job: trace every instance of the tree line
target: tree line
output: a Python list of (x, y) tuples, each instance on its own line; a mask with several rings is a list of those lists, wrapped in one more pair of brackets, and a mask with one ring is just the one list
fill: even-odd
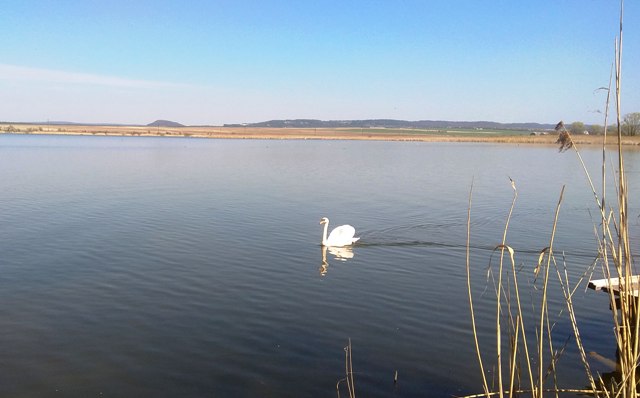
[[(622, 134), (628, 136), (640, 135), (640, 112), (633, 112), (625, 115), (622, 121)], [(603, 125), (594, 124), (587, 127), (583, 122), (575, 121), (570, 126), (570, 132), (573, 134), (585, 134), (585, 133), (597, 135), (603, 134), (604, 130)], [(609, 133), (616, 131), (616, 125), (610, 125), (607, 129)]]

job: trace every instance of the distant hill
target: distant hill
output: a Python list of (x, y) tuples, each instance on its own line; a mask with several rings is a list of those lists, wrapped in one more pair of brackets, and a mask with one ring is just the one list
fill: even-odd
[(337, 120), (327, 121), (312, 119), (293, 119), (291, 120), (272, 120), (263, 122), (246, 124), (225, 124), (224, 127), (239, 127), (243, 126), (250, 127), (293, 128), (397, 128), (420, 129), (453, 129), (457, 128), (468, 129), (487, 129), (510, 130), (549, 130), (554, 128), (556, 124), (524, 123), (503, 123), (484, 121), (433, 121), (429, 120), (413, 121), (386, 119), (346, 120)]
[(157, 120), (149, 124), (146, 125), (149, 127), (185, 127), (185, 126), (179, 123), (173, 121), (163, 120)]
[[(384, 128), (407, 129), (473, 129), (541, 131), (554, 129), (555, 124), (531, 123), (502, 123), (486, 121), (451, 121), (429, 120), (412, 121), (388, 119), (342, 120), (290, 119), (273, 120), (255, 123), (224, 124), (223, 127), (259, 127), (282, 128)], [(76, 125), (99, 126), (141, 126), (134, 124), (92, 123), (81, 123), (64, 121), (30, 122), (16, 122), (0, 121), (0, 123), (51, 125)], [(146, 125), (146, 127), (186, 127), (185, 125), (172, 121), (160, 119)], [(193, 125), (189, 127), (217, 127), (208, 125)]]

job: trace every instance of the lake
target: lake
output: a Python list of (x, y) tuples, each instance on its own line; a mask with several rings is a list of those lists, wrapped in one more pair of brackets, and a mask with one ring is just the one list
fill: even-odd
[[(495, 313), (486, 276), (494, 247), (500, 243), (513, 194), (509, 177), (515, 181), (518, 196), (506, 242), (515, 249), (521, 281), (532, 280), (539, 251), (548, 245), (561, 187), (566, 186), (554, 245), (557, 254), (562, 252), (574, 284), (598, 254), (593, 228), (600, 218), (590, 189), (575, 152), (558, 153), (557, 147), (495, 144), (346, 141), (209, 140), (205, 139), (0, 135), (0, 396), (23, 397), (153, 396), (158, 397), (336, 397), (336, 383), (344, 377), (345, 347), (351, 339), (357, 395), (371, 397), (413, 397), (463, 395), (483, 391), (471, 332), (465, 268), (467, 210), (470, 187), (473, 183), (471, 218), (471, 264), (480, 340), (490, 354)], [(586, 349), (613, 359), (615, 348), (607, 296), (581, 287), (574, 299)], [(362, 239), (350, 250), (322, 251), (320, 217), (330, 218), (330, 228), (348, 222)], [(631, 201), (629, 207), (634, 251), (638, 248), (640, 151), (626, 152)], [(579, 388), (587, 384), (572, 340), (560, 362), (560, 385)], [(595, 147), (580, 149), (599, 190), (601, 151)], [(565, 314), (556, 315), (559, 346), (572, 334)], [(550, 301), (561, 309), (560, 292), (556, 290)], [(526, 300), (536, 302), (540, 293), (529, 289)]]

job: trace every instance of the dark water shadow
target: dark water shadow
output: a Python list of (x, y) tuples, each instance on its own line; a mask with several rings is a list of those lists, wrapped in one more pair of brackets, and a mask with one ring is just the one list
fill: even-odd
[[(465, 242), (457, 243), (446, 243), (439, 241), (432, 240), (406, 239), (399, 238), (397, 239), (390, 237), (379, 238), (374, 236), (369, 236), (362, 234), (361, 239), (354, 246), (360, 248), (391, 247), (428, 247), (461, 250), (466, 250), (467, 246)], [(472, 244), (468, 246), (470, 250), (476, 252), (480, 251), (489, 253), (494, 251), (502, 242), (496, 242), (495, 246), (487, 245), (482, 245)], [(514, 248), (516, 254), (539, 255), (542, 249), (532, 248)], [(579, 258), (592, 260), (595, 254), (583, 252), (566, 252), (565, 254), (569, 255), (575, 258)]]

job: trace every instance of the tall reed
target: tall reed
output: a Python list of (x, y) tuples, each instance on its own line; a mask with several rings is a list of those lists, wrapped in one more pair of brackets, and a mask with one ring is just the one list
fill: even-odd
[(355, 385), (353, 369), (352, 362), (352, 350), (351, 339), (348, 339), (348, 345), (344, 347), (345, 355), (345, 377), (339, 380), (336, 385), (336, 389), (337, 397), (340, 398), (340, 385), (344, 382), (346, 385), (349, 398), (355, 398)]
[[(573, 295), (588, 272), (572, 287), (570, 283), (566, 266), (560, 266), (554, 251), (555, 234), (563, 198), (564, 186), (560, 192), (547, 247), (541, 250), (536, 268), (536, 278), (541, 278), (541, 296), (533, 327), (527, 328), (523, 319), (532, 319), (523, 312), (520, 297), (514, 249), (507, 245), (507, 234), (511, 217), (517, 198), (515, 183), (511, 181), (514, 192), (513, 200), (506, 220), (501, 243), (493, 250), (500, 255), (497, 267), (489, 267), (493, 281), (496, 307), (495, 344), (496, 389), (491, 390), (485, 374), (486, 364), (477, 336), (470, 271), (469, 249), (473, 183), (469, 196), (466, 267), (472, 327), (477, 356), (482, 374), (483, 393), (474, 396), (499, 396), (523, 394), (533, 397), (555, 396), (568, 392), (607, 397), (637, 397), (640, 317), (640, 300), (636, 291), (638, 277), (633, 275), (627, 208), (628, 195), (622, 146), (621, 112), (622, 50), (624, 3), (620, 1), (619, 35), (615, 43), (615, 93), (617, 140), (617, 170), (615, 208), (608, 207), (606, 184), (606, 143), (611, 91), (611, 76), (607, 94), (602, 155), (602, 193), (598, 193), (576, 144), (562, 122), (556, 126), (561, 153), (572, 148), (583, 168), (600, 214), (600, 232), (596, 235), (600, 264), (607, 285), (617, 347), (618, 372), (611, 382), (605, 383), (601, 377), (593, 374), (584, 348), (573, 303)], [(548, 296), (551, 279), (556, 277), (564, 298), (566, 309), (579, 355), (589, 383), (588, 389), (560, 388), (557, 374), (557, 363), (565, 348), (555, 346), (553, 332), (555, 324), (550, 315)], [(529, 348), (526, 331), (536, 336), (535, 344)], [(509, 354), (503, 355), (503, 340), (510, 341)], [(521, 376), (522, 362), (526, 371)], [(508, 267), (504, 267), (506, 254)], [(506, 319), (506, 326), (501, 322)]]

